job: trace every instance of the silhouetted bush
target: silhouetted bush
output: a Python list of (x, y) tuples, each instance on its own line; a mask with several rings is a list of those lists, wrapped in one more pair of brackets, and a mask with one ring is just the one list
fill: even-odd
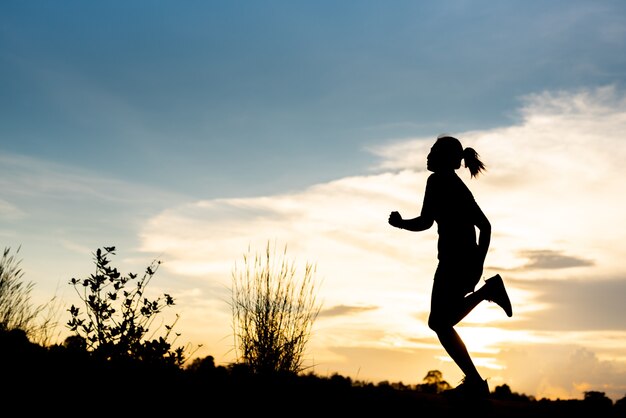
[(314, 277), (315, 269), (312, 264), (306, 263), (301, 280), (297, 280), (295, 263), (286, 259), (286, 247), (280, 259), (272, 252), (268, 243), (264, 256), (248, 254), (244, 254), (244, 269), (238, 270), (236, 266), (232, 274), (232, 292), (231, 303), (236, 355), (239, 361), (245, 363), (257, 374), (298, 373), (303, 371), (303, 357), (313, 323), (318, 315), (320, 308), (316, 302)]
[(22, 330), (32, 339), (44, 344), (49, 342), (52, 332), (56, 325), (54, 316), (56, 306), (54, 297), (46, 304), (35, 306), (31, 301), (31, 293), (34, 287), (34, 283), (24, 281), (24, 271), (20, 268), (21, 260), (17, 258), (20, 248), (11, 255), (11, 247), (6, 247), (0, 258), (0, 330)]
[(618, 399), (615, 403), (613, 408), (614, 408), (616, 416), (625, 417), (626, 417), (626, 395), (622, 398)]
[(606, 396), (604, 392), (596, 391), (584, 391), (584, 397), (583, 402), (585, 406), (585, 409), (601, 414), (609, 414), (613, 406), (612, 400)]
[(503, 384), (495, 387), (491, 395), (493, 399), (513, 401), (527, 401), (534, 400), (534, 398), (523, 394), (512, 392), (510, 388), (507, 384)]
[[(82, 280), (72, 278), (70, 282), (85, 305), (86, 314), (82, 314), (81, 309), (73, 305), (69, 309), (71, 317), (67, 324), (70, 330), (83, 339), (87, 349), (103, 359), (132, 359), (146, 362), (167, 363), (181, 365), (184, 361), (184, 347), (173, 349), (170, 339), (174, 324), (165, 325), (165, 334), (152, 339), (147, 338), (156, 317), (164, 308), (174, 305), (174, 299), (166, 293), (156, 299), (151, 300), (144, 296), (145, 289), (160, 265), (160, 261), (155, 261), (146, 268), (144, 275), (140, 277), (133, 272), (124, 277), (116, 268), (110, 266), (109, 255), (115, 255), (115, 247), (106, 247), (102, 249), (98, 248), (94, 255), (95, 273)], [(135, 287), (127, 290), (132, 283)]]

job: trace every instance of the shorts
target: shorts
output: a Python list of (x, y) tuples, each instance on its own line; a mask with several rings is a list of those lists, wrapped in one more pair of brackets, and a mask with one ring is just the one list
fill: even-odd
[(432, 329), (443, 326), (452, 326), (457, 323), (465, 306), (464, 299), (467, 294), (473, 292), (480, 279), (482, 272), (482, 265), (473, 259), (469, 261), (456, 260), (455, 262), (448, 261), (444, 262), (440, 262), (435, 273), (431, 297), (431, 310), (429, 320), (429, 324)]
[(480, 280), (482, 272), (482, 265), (473, 258), (465, 259), (445, 260), (439, 261), (434, 277), (434, 282), (443, 286), (452, 294), (463, 296), (474, 291), (476, 286)]

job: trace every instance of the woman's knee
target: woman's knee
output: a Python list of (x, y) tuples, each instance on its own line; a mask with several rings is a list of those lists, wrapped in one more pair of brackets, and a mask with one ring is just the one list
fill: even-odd
[(430, 314), (428, 321), (428, 325), (430, 329), (437, 333), (444, 330), (451, 328), (451, 323), (447, 318), (436, 315)]

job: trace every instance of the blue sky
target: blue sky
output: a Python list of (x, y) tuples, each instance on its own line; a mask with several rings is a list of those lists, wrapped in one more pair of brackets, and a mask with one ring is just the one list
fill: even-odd
[(287, 246), (296, 259), (317, 262), (325, 307), (310, 345), (318, 373), (337, 371), (358, 378), (419, 383), (428, 370), (439, 368), (453, 385), (460, 377), (426, 325), (430, 284), (435, 261), (436, 230), (415, 235), (393, 230), (385, 223), (390, 210), (417, 215), (426, 178), (424, 159), (436, 135), (448, 131), (479, 151), (489, 170), (479, 181), (464, 178), (494, 225), (486, 273), (502, 273), (514, 300), (515, 317), (509, 319), (488, 303), (477, 310), (462, 329), (492, 385), (507, 383), (516, 391), (547, 397), (580, 397), (585, 390), (602, 390), (615, 399), (626, 395), (626, 329), (623, 325), (626, 272), (621, 262), (626, 256), (624, 167), (626, 120), (626, 4), (620, 1), (245, 1), (107, 1), (5, 1), (0, 4), (0, 237), (4, 246), (20, 249), (26, 279), (34, 281), (39, 301), (57, 292), (71, 303), (67, 280), (91, 272), (91, 254), (97, 247), (116, 245), (122, 270), (141, 271), (155, 256), (164, 262), (152, 285), (176, 297), (182, 334), (222, 362), (232, 361), (228, 291), (232, 269), (249, 245), (262, 251), (267, 240)]
[(530, 1), (359, 2), (311, 1), (216, 2), (116, 1), (8, 2), (2, 5), (1, 29), (2, 133), (4, 151), (30, 155), (87, 169), (104, 176), (128, 179), (195, 196), (212, 197), (269, 193), (313, 184), (367, 168), (373, 161), (364, 148), (388, 139), (497, 126), (508, 123), (521, 95), (537, 91), (601, 85), (623, 81), (626, 58), (623, 52), (623, 6), (622, 2)]

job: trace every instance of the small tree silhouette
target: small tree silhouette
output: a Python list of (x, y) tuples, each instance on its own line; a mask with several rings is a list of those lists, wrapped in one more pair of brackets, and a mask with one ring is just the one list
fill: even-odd
[[(160, 265), (161, 261), (153, 261), (147, 268), (142, 278), (133, 272), (123, 277), (116, 268), (110, 266), (109, 255), (115, 255), (115, 247), (103, 247), (103, 251), (99, 247), (94, 255), (96, 267), (95, 273), (82, 280), (72, 278), (70, 282), (85, 305), (85, 314), (72, 304), (69, 310), (71, 317), (66, 326), (78, 336), (84, 339), (87, 350), (102, 358), (109, 360), (124, 358), (151, 362), (175, 364), (179, 366), (184, 363), (183, 346), (172, 350), (170, 339), (172, 330), (178, 318), (171, 325), (165, 325), (165, 332), (163, 336), (151, 339), (156, 332), (149, 333), (154, 321), (164, 308), (174, 305), (174, 300), (169, 294), (164, 294), (153, 301), (143, 296), (145, 289)], [(125, 290), (133, 281), (136, 287), (132, 290)], [(78, 287), (83, 287), (82, 293)], [(180, 334), (175, 334), (175, 340)]]
[(590, 406), (592, 406), (596, 411), (600, 411), (604, 410), (609, 411), (613, 404), (612, 400), (606, 396), (605, 392), (597, 391), (584, 391), (584, 402)]
[(248, 253), (243, 255), (244, 267), (242, 271), (235, 266), (232, 273), (231, 303), (236, 354), (238, 361), (243, 362), (256, 374), (291, 373), (300, 373), (303, 369), (303, 355), (310, 336), (311, 329), (321, 307), (316, 301), (316, 287), (314, 282), (315, 266), (307, 261), (300, 281), (296, 279), (297, 270), (294, 261), (286, 259), (287, 246), (285, 246), (281, 259), (276, 259), (276, 252), (271, 250), (268, 242), (264, 256), (257, 254), (252, 256), (248, 247)]
[(440, 393), (445, 391), (451, 389), (451, 387), (448, 382), (443, 379), (442, 371), (437, 370), (430, 370), (427, 374), (423, 379), (423, 383), (416, 386), (419, 391), (426, 393)]

